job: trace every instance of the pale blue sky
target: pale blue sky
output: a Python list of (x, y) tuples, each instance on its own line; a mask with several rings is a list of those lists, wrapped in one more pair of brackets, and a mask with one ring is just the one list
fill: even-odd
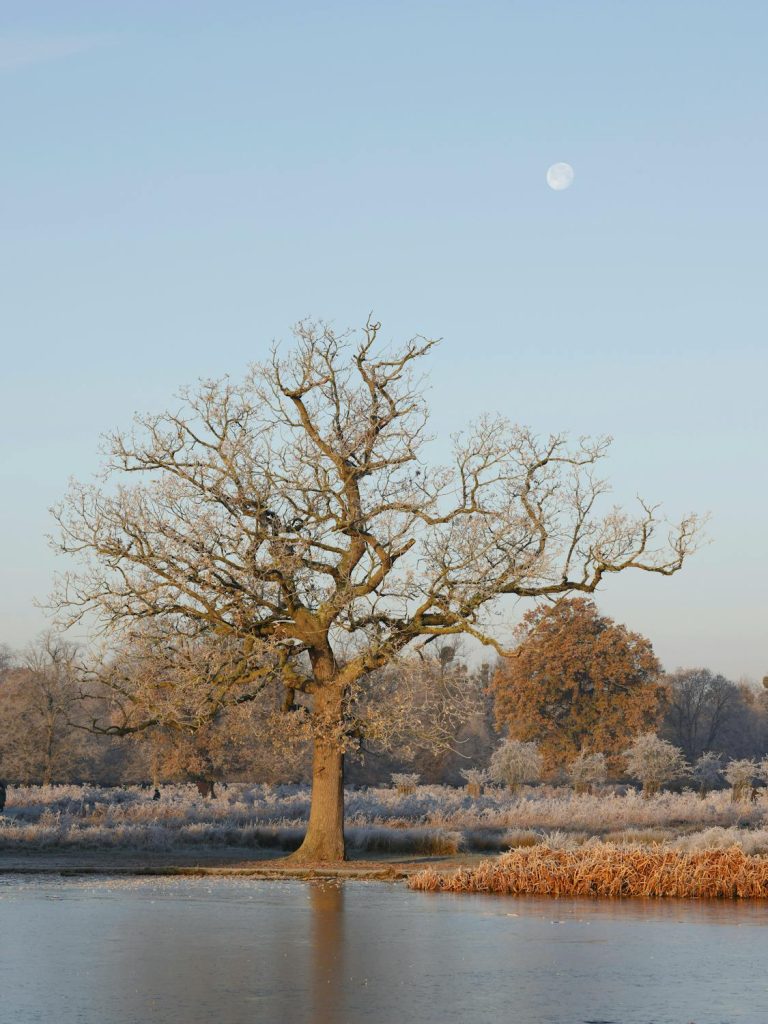
[[(0, 2), (0, 303), (2, 456), (0, 460), (0, 639), (18, 647), (46, 624), (31, 600), (46, 595), (56, 560), (46, 547), (50, 505), (61, 496), (70, 473), (84, 478), (96, 469), (99, 432), (127, 423), (135, 409), (162, 409), (178, 386), (201, 375), (237, 374), (298, 319), (309, 314), (356, 326), (372, 308), (393, 339), (418, 332), (446, 339), (432, 366), (434, 426), (443, 436), (486, 407), (543, 431), (608, 432), (616, 437), (610, 468), (618, 498), (662, 498), (670, 513), (710, 509), (712, 544), (672, 581), (633, 575), (609, 581), (599, 601), (604, 610), (649, 636), (666, 666), (704, 664), (735, 677), (768, 673), (766, 252), (768, 153), (768, 6), (761, 2), (511, 2), (161, 2)], [(577, 177), (568, 192), (548, 190), (544, 172), (555, 161), (570, 161)]]

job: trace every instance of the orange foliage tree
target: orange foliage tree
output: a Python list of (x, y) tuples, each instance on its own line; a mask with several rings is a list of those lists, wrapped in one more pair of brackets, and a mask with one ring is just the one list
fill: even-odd
[(493, 679), (497, 723), (516, 739), (538, 741), (549, 769), (570, 763), (582, 750), (605, 753), (612, 768), (618, 767), (618, 759), (632, 737), (655, 727), (662, 709), (663, 690), (658, 681), (662, 671), (649, 640), (600, 614), (594, 603), (586, 598), (564, 599), (551, 606), (540, 607), (527, 613), (516, 631), (517, 647), (512, 655), (504, 659)]

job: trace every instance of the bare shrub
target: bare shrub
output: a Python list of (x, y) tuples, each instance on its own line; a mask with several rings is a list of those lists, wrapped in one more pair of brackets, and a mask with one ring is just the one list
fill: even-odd
[(731, 791), (732, 801), (737, 802), (748, 799), (752, 790), (755, 777), (759, 774), (759, 768), (755, 761), (750, 759), (737, 759), (729, 762), (724, 771), (725, 778), (732, 787)]
[(474, 769), (465, 769), (461, 770), (461, 776), (465, 779), (467, 792), (470, 796), (475, 797), (481, 796), (483, 788), (489, 777), (487, 770)]
[(503, 784), (514, 793), (518, 793), (522, 785), (538, 781), (541, 774), (543, 759), (535, 742), (525, 742), (514, 740), (506, 740), (492, 755), (489, 768), (489, 774), (492, 779)]
[(568, 766), (568, 775), (576, 793), (584, 793), (591, 792), (593, 786), (602, 784), (606, 781), (607, 772), (606, 759), (604, 753), (596, 753), (590, 754), (583, 750), (579, 754)]
[(416, 773), (393, 773), (391, 776), (392, 782), (395, 787), (397, 792), (401, 795), (409, 795), (415, 792), (420, 780), (420, 775)]
[(696, 760), (691, 773), (694, 781), (698, 784), (700, 794), (703, 798), (709, 791), (717, 786), (723, 777), (722, 755), (711, 750), (703, 754)]
[(649, 797), (659, 792), (664, 784), (685, 776), (689, 771), (681, 750), (667, 741), (660, 739), (652, 732), (637, 737), (632, 745), (624, 754), (629, 773), (641, 782), (644, 795)]

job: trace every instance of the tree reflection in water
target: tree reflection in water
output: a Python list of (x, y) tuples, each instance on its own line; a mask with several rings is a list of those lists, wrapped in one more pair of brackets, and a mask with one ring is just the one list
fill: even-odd
[(337, 1024), (341, 1017), (341, 1005), (344, 989), (344, 889), (340, 883), (319, 882), (310, 884), (312, 980), (312, 1004), (315, 1024)]

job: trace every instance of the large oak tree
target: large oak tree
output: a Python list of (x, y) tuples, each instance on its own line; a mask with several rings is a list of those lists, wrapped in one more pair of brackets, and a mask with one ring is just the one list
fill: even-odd
[(634, 568), (668, 576), (681, 569), (697, 529), (694, 516), (667, 528), (653, 506), (642, 504), (637, 515), (595, 508), (606, 489), (594, 471), (607, 452), (607, 439), (569, 441), (559, 434), (542, 439), (498, 416), (485, 417), (455, 438), (449, 465), (430, 464), (424, 385), (416, 373), (437, 343), (418, 337), (397, 348), (380, 346), (378, 323), (369, 322), (359, 337), (339, 335), (322, 323), (299, 323), (292, 348), (253, 366), (242, 382), (211, 380), (182, 393), (179, 404), (164, 414), (139, 417), (133, 430), (108, 437), (102, 487), (75, 483), (56, 513), (61, 529), (59, 548), (83, 560), (79, 569), (61, 576), (53, 599), (69, 624), (94, 615), (104, 629), (116, 633), (156, 629), (218, 639), (227, 653), (210, 684), (211, 714), (226, 701), (246, 699), (277, 677), (285, 689), (287, 710), (296, 703), (310, 705), (314, 742), (311, 812), (298, 859), (333, 860), (343, 858), (343, 757), (348, 738), (350, 697), (382, 677), (378, 670), (406, 651), (444, 635), (466, 634), (498, 647), (488, 628), (490, 608), (503, 594), (532, 599), (596, 590), (607, 575)]

